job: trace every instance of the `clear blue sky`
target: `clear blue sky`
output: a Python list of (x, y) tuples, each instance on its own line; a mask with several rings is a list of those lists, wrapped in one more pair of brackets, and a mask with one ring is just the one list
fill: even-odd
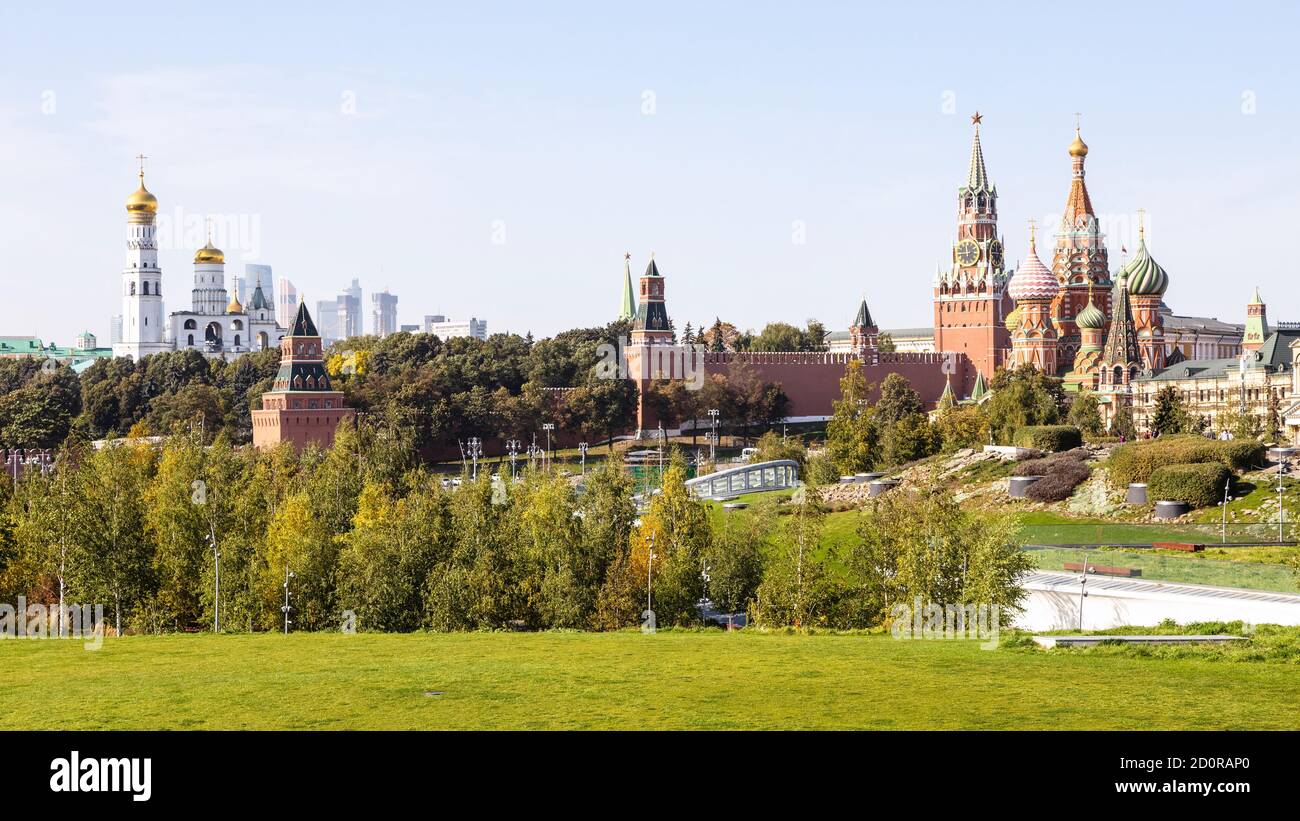
[[(744, 327), (815, 317), (842, 329), (864, 293), (882, 327), (930, 324), (932, 275), (953, 240), (955, 188), (966, 175), (972, 111), (982, 111), (984, 152), (997, 189), (1010, 262), (1024, 255), (1028, 218), (1059, 214), (1067, 193), (1074, 112), (1082, 111), (1092, 202), (1123, 233), (1146, 207), (1151, 251), (1172, 275), (1167, 300), (1176, 311), (1237, 319), (1258, 284), (1274, 318), (1299, 319), (1295, 234), (1300, 218), (1300, 109), (1297, 4), (1043, 3), (1006, 11), (989, 4), (733, 3), (435, 5), (372, 3), (166, 3), (137, 14), (128, 3), (8, 7), (0, 33), (0, 258), (5, 275), (0, 334), (36, 333), (67, 345), (82, 327), (107, 337), (109, 316), (118, 312), (125, 197), (135, 186), (135, 154), (149, 154), (148, 182), (166, 216), (237, 215), (251, 228), (239, 242), (225, 242), (230, 262), (264, 262), (293, 280), (314, 305), (358, 277), (368, 293), (386, 286), (399, 295), (401, 323), (430, 313), (487, 318), (490, 331), (551, 332), (606, 322), (618, 311), (624, 250), (639, 273), (654, 250), (677, 327), (722, 317)], [(162, 253), (167, 310), (188, 308), (193, 232)], [(805, 244), (791, 242), (796, 220), (804, 225)]]

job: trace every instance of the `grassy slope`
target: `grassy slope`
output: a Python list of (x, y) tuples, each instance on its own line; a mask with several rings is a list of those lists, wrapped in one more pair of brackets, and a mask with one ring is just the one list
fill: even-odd
[(972, 642), (896, 641), (887, 636), (674, 633), (550, 634), (162, 636), (108, 640), (99, 652), (86, 652), (77, 641), (0, 641), (0, 672), (13, 695), (0, 715), (0, 728), (65, 728), (365, 728), (1041, 728), (1300, 728), (1300, 698), (1293, 665), (1188, 659), (1139, 659), (1071, 652), (982, 650)]

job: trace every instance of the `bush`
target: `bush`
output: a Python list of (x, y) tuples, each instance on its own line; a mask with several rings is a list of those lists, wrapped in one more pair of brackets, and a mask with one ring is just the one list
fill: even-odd
[(1238, 440), (1224, 442), (1193, 435), (1167, 435), (1155, 439), (1129, 443), (1113, 450), (1107, 464), (1112, 485), (1121, 488), (1136, 482), (1149, 482), (1154, 471), (1162, 466), (1217, 463), (1234, 470), (1244, 470), (1262, 462), (1265, 447), (1258, 442)]
[(1051, 452), (1065, 451), (1081, 446), (1083, 442), (1080, 429), (1072, 425), (1033, 425), (1016, 428), (1012, 438), (1012, 444), (1018, 447), (1034, 448)]
[(1090, 474), (1090, 468), (1079, 460), (1062, 460), (1056, 464), (1054, 468), (1037, 481), (1029, 485), (1025, 491), (1026, 497), (1034, 501), (1047, 502), (1063, 501), (1071, 497), (1078, 485), (1087, 480)]
[(1102, 435), (1092, 435), (1085, 433), (1084, 438), (1085, 443), (1098, 445), (1119, 444), (1121, 440), (1118, 436)]
[(1013, 475), (1018, 476), (1046, 476), (1062, 465), (1081, 463), (1087, 460), (1091, 456), (1090, 452), (1082, 448), (1078, 448), (1040, 458), (1024, 460), (1016, 464)]
[(1154, 501), (1182, 501), (1197, 508), (1213, 506), (1222, 500), (1225, 486), (1233, 474), (1227, 466), (1219, 463), (1165, 465), (1156, 469), (1151, 474), (1148, 489), (1149, 497)]

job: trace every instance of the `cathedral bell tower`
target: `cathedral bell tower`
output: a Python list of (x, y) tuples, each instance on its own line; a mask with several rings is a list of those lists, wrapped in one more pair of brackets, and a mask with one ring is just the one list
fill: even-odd
[(126, 356), (137, 360), (146, 355), (171, 350), (164, 337), (163, 302), (161, 292), (161, 272), (157, 260), (156, 230), (157, 198), (146, 189), (144, 182), (144, 155), (139, 155), (139, 188), (127, 198), (125, 205), (128, 217), (128, 229), (126, 262), (121, 276), (122, 320), (121, 342), (114, 345), (114, 356)]
[[(935, 347), (938, 352), (963, 353), (986, 380), (992, 379), (997, 369), (1003, 366), (1010, 347), (1010, 338), (1004, 320), (1012, 305), (1007, 293), (1002, 240), (997, 236), (997, 190), (988, 179), (980, 139), (981, 115), (977, 112), (972, 118), (974, 133), (967, 181), (957, 191), (957, 231), (949, 270), (937, 275), (934, 287), (935, 324)], [(970, 392), (976, 373), (968, 373), (961, 386), (964, 395)]]

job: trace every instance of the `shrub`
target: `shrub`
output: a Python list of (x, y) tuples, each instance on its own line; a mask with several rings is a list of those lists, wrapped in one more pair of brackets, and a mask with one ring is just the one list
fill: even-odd
[(1107, 464), (1111, 481), (1118, 488), (1137, 482), (1148, 482), (1156, 469), (1168, 465), (1219, 463), (1233, 470), (1244, 470), (1262, 462), (1265, 448), (1259, 442), (1237, 440), (1224, 442), (1193, 435), (1167, 435), (1155, 439), (1129, 443), (1113, 450)]
[(1090, 468), (1079, 460), (1060, 460), (1044, 477), (1026, 487), (1026, 497), (1034, 501), (1051, 502), (1063, 501), (1071, 497), (1078, 485), (1087, 480), (1090, 474)]
[(1090, 457), (1090, 452), (1082, 448), (1078, 448), (1040, 458), (1024, 460), (1016, 464), (1013, 475), (1018, 476), (1046, 476), (1062, 465), (1082, 463)]
[(1212, 506), (1221, 501), (1226, 483), (1230, 480), (1232, 473), (1226, 465), (1217, 463), (1167, 465), (1155, 469), (1150, 476), (1148, 491), (1152, 501), (1172, 500), (1184, 502), (1198, 508)]
[(1033, 448), (1053, 452), (1065, 451), (1081, 446), (1083, 442), (1080, 429), (1072, 425), (1033, 425), (1016, 428), (1011, 441), (1015, 446)]

